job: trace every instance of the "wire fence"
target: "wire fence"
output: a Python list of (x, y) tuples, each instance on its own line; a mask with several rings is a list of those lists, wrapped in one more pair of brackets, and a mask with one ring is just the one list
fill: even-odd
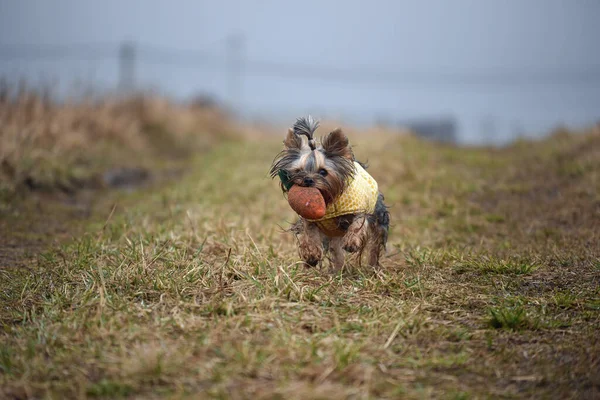
[(0, 61), (80, 60), (85, 61), (93, 61), (117, 59), (122, 64), (132, 63), (136, 66), (149, 64), (192, 68), (200, 66), (219, 70), (234, 68), (243, 74), (269, 76), (282, 78), (333, 81), (347, 83), (377, 83), (389, 85), (400, 84), (455, 85), (516, 85), (581, 84), (600, 83), (600, 65), (584, 65), (556, 68), (533, 69), (524, 67), (518, 68), (500, 68), (477, 70), (440, 71), (402, 68), (387, 69), (368, 67), (341, 68), (337, 67), (268, 60), (245, 59), (243, 45), (239, 44), (229, 44), (225, 52), (211, 52), (196, 50), (170, 48), (140, 43), (79, 43), (64, 45), (0, 45)]
[[(600, 87), (600, 65), (576, 65), (558, 68), (493, 68), (464, 70), (436, 69), (382, 68), (361, 66), (353, 67), (339, 67), (278, 60), (263, 60), (247, 57), (243, 37), (233, 36), (218, 46), (219, 51), (208, 51), (172, 48), (134, 42), (112, 43), (103, 42), (66, 44), (60, 45), (22, 44), (16, 45), (0, 44), (0, 72), (6, 63), (34, 64), (38, 62), (69, 61), (95, 64), (115, 62), (117, 74), (113, 87), (125, 92), (143, 89), (139, 81), (140, 70), (149, 67), (202, 69), (222, 76), (226, 87), (227, 102), (232, 109), (240, 108), (244, 82), (256, 77), (294, 81), (312, 81), (318, 83), (335, 83), (347, 86), (362, 85), (381, 87), (393, 90), (409, 87), (416, 88), (427, 87), (446, 88), (453, 92), (495, 88), (532, 89), (548, 87)], [(444, 130), (443, 137), (453, 137), (452, 133), (448, 133), (448, 121), (443, 121)]]

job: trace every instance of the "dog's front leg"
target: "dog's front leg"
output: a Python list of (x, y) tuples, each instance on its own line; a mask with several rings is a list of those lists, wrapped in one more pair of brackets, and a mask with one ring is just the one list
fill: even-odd
[(300, 256), (304, 262), (310, 266), (316, 266), (321, 261), (323, 254), (323, 245), (320, 231), (314, 223), (303, 220), (303, 230), (299, 236), (299, 250)]
[(353, 221), (348, 228), (346, 233), (343, 238), (343, 249), (351, 253), (355, 253), (364, 247), (366, 243), (367, 238), (368, 222), (367, 218), (363, 214), (355, 217)]

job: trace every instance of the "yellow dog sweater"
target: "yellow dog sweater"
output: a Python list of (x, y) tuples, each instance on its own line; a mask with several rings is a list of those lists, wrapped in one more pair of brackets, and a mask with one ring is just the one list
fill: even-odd
[(355, 170), (355, 174), (348, 183), (346, 188), (338, 198), (327, 206), (325, 216), (316, 220), (308, 220), (316, 223), (320, 229), (327, 233), (334, 235), (342, 235), (334, 218), (344, 215), (362, 213), (370, 214), (374, 213), (375, 208), (378, 197), (378, 187), (377, 183), (359, 163), (354, 162)]

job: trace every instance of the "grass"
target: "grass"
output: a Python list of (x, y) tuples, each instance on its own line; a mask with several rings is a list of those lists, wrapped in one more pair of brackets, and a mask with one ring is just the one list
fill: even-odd
[[(80, 236), (49, 249), (24, 267), (4, 270), (0, 287), (0, 394), (9, 398), (188, 398), (506, 398), (593, 398), (600, 389), (597, 371), (600, 362), (598, 289), (600, 245), (597, 204), (600, 194), (597, 151), (598, 132), (577, 135), (558, 134), (543, 142), (520, 142), (506, 149), (464, 149), (426, 143), (409, 136), (375, 135), (368, 141), (359, 134), (351, 136), (358, 158), (369, 159), (370, 169), (390, 203), (393, 222), (388, 251), (380, 270), (371, 270), (350, 256), (348, 270), (330, 276), (324, 268), (307, 269), (298, 263), (295, 240), (282, 230), (294, 217), (278, 188), (267, 176), (268, 168), (279, 147), (281, 137), (222, 143), (191, 161), (188, 174), (176, 182), (98, 201)], [(564, 158), (578, 159), (587, 167), (577, 174), (560, 164)], [(52, 203), (43, 204), (41, 210), (52, 210)]]
[(4, 202), (26, 189), (72, 192), (85, 187), (103, 185), (102, 173), (117, 167), (131, 167), (151, 169), (163, 168), (196, 152), (205, 151), (219, 141), (236, 136), (236, 127), (230, 122), (225, 113), (214, 105), (174, 104), (160, 97), (148, 94), (126, 98), (110, 97), (80, 99), (59, 104), (47, 94), (29, 90), (26, 86), (12, 87), (0, 81), (0, 202)]
[(513, 330), (517, 330), (529, 328), (536, 328), (537, 324), (529, 318), (524, 307), (520, 306), (516, 306), (512, 307), (508, 307), (490, 308), (490, 325), (495, 328), (503, 328)]

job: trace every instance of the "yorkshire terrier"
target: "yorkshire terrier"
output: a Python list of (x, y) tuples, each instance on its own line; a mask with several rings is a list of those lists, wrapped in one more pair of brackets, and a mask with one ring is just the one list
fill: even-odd
[[(317, 220), (310, 220), (300, 217), (291, 230), (297, 237), (300, 257), (309, 266), (315, 266), (320, 263), (326, 254), (330, 253), (332, 271), (337, 271), (344, 267), (345, 251), (362, 255), (364, 249), (368, 249), (368, 265), (378, 266), (381, 253), (386, 247), (390, 218), (383, 194), (379, 192), (377, 183), (366, 171), (366, 165), (356, 160), (347, 137), (340, 128), (335, 129), (317, 143), (313, 135), (320, 124), (311, 117), (297, 119), (293, 127), (289, 129), (284, 144), (284, 148), (274, 159), (270, 172), (272, 178), (279, 177), (284, 194), (294, 185), (317, 188), (325, 199), (326, 211), (325, 216)], [(303, 140), (302, 136), (306, 136), (308, 140)]]

